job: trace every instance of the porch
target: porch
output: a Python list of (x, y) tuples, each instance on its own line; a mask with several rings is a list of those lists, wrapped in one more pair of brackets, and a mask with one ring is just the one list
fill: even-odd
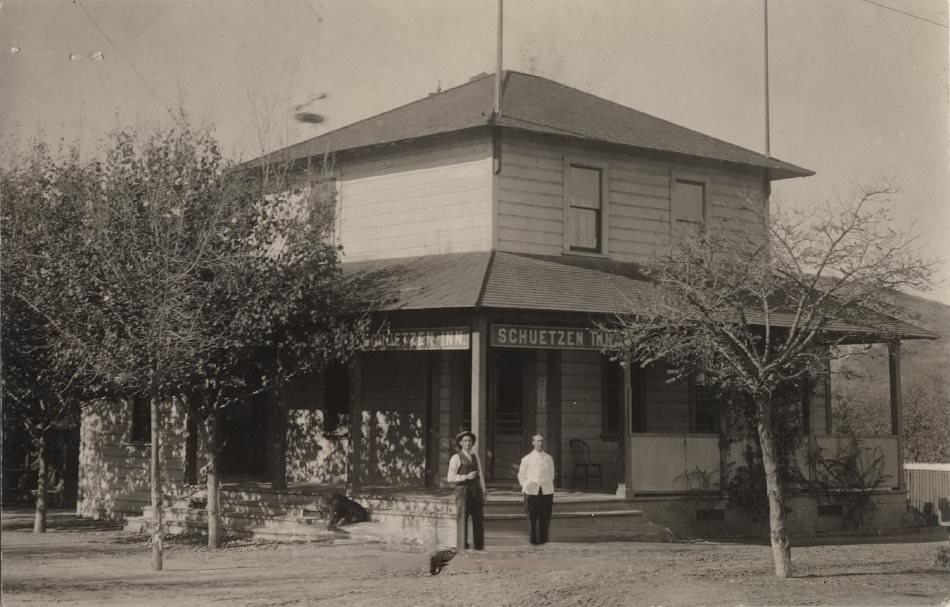
[[(630, 434), (627, 455), (629, 487), (626, 494), (643, 495), (705, 491), (724, 491), (730, 474), (737, 468), (746, 465), (743, 454), (745, 443), (735, 442), (721, 450), (719, 435), (683, 434)], [(819, 463), (819, 458), (832, 459), (840, 458), (855, 440), (860, 455), (856, 464), (859, 470), (871, 476), (872, 470), (880, 470), (878, 489), (900, 489), (901, 480), (898, 436), (862, 436), (819, 434), (811, 434), (797, 451), (795, 460), (802, 477), (807, 480), (818, 480), (822, 473)]]
[[(317, 541), (340, 542), (363, 541), (417, 545), (422, 547), (455, 546), (457, 533), (455, 500), (453, 489), (380, 486), (363, 487), (353, 498), (370, 511), (371, 521), (327, 530), (321, 502), (331, 494), (344, 492), (343, 485), (294, 484), (285, 489), (274, 489), (268, 481), (223, 482), (220, 492), (222, 525), (226, 535), (280, 541)], [(555, 495), (555, 506), (552, 523), (552, 538), (558, 542), (637, 541), (670, 541), (670, 531), (647, 522), (632, 500), (608, 494), (558, 490)], [(524, 544), (528, 539), (522, 494), (506, 489), (489, 488), (485, 507), (486, 543), (491, 546)], [(205, 534), (207, 519), (201, 487), (191, 487), (192, 491), (166, 497), (163, 514), (167, 532), (174, 534)], [(153, 509), (146, 505), (141, 516), (126, 518), (126, 530), (140, 532), (149, 529)]]

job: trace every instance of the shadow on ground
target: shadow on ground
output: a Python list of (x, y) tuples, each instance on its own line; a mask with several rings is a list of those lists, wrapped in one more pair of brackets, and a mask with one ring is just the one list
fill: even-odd
[[(114, 521), (85, 519), (78, 517), (72, 510), (50, 510), (47, 514), (47, 531), (114, 531), (122, 528), (122, 524)], [(23, 507), (15, 508), (4, 507), (2, 511), (2, 531), (29, 531), (33, 529), (35, 513), (33, 509)]]

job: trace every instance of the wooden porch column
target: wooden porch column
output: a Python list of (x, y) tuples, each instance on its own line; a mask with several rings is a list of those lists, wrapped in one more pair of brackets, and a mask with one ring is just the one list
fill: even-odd
[(897, 437), (897, 453), (898, 487), (901, 491), (905, 489), (905, 481), (903, 472), (902, 433), (902, 402), (900, 356), (900, 349), (901, 345), (899, 340), (895, 340), (888, 343), (889, 380), (890, 392), (891, 433)]
[(628, 357), (622, 362), (623, 376), (623, 401), (621, 409), (621, 427), (620, 440), (621, 460), (618, 477), (622, 480), (617, 492), (617, 494), (625, 498), (633, 497), (632, 475), (633, 471), (630, 464), (632, 457), (632, 444), (631, 427), (633, 396), (632, 375), (632, 360)]
[(356, 353), (350, 363), (349, 408), (349, 439), (350, 445), (347, 472), (347, 494), (352, 497), (360, 490), (360, 471), (362, 435), (362, 412), (363, 408), (362, 387), (363, 380), (362, 365), (362, 353)]
[(487, 432), (487, 394), (488, 384), (487, 380), (488, 366), (487, 352), (488, 342), (488, 323), (484, 317), (478, 316), (473, 327), (471, 337), (471, 430), (477, 438), (475, 450), (484, 470), (489, 470), (490, 464), (486, 457), (488, 437)]

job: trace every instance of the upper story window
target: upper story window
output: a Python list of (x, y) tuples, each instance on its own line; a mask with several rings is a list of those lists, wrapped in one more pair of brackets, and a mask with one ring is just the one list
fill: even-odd
[(605, 196), (606, 168), (602, 166), (593, 166), (587, 163), (582, 164), (568, 161), (565, 167), (565, 251), (570, 252), (605, 253), (606, 211)]
[(673, 182), (671, 206), (671, 218), (674, 223), (679, 222), (700, 225), (707, 223), (707, 183), (704, 181), (691, 179), (675, 178)]

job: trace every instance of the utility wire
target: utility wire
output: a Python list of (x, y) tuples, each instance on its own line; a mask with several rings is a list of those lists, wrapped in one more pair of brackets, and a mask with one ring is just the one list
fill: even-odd
[(947, 29), (950, 29), (948, 25), (928, 19), (912, 13), (908, 12), (883, 4), (877, 2), (873, 0), (862, 0), (862, 1), (872, 5), (904, 15), (928, 23)]
[(88, 18), (102, 35), (117, 52), (129, 65), (142, 82), (146, 88), (155, 98), (166, 112), (173, 114), (172, 110), (168, 106), (151, 86), (148, 81), (129, 58), (104, 30), (82, 3), (81, 0), (73, 0), (73, 2), (81, 8)]

